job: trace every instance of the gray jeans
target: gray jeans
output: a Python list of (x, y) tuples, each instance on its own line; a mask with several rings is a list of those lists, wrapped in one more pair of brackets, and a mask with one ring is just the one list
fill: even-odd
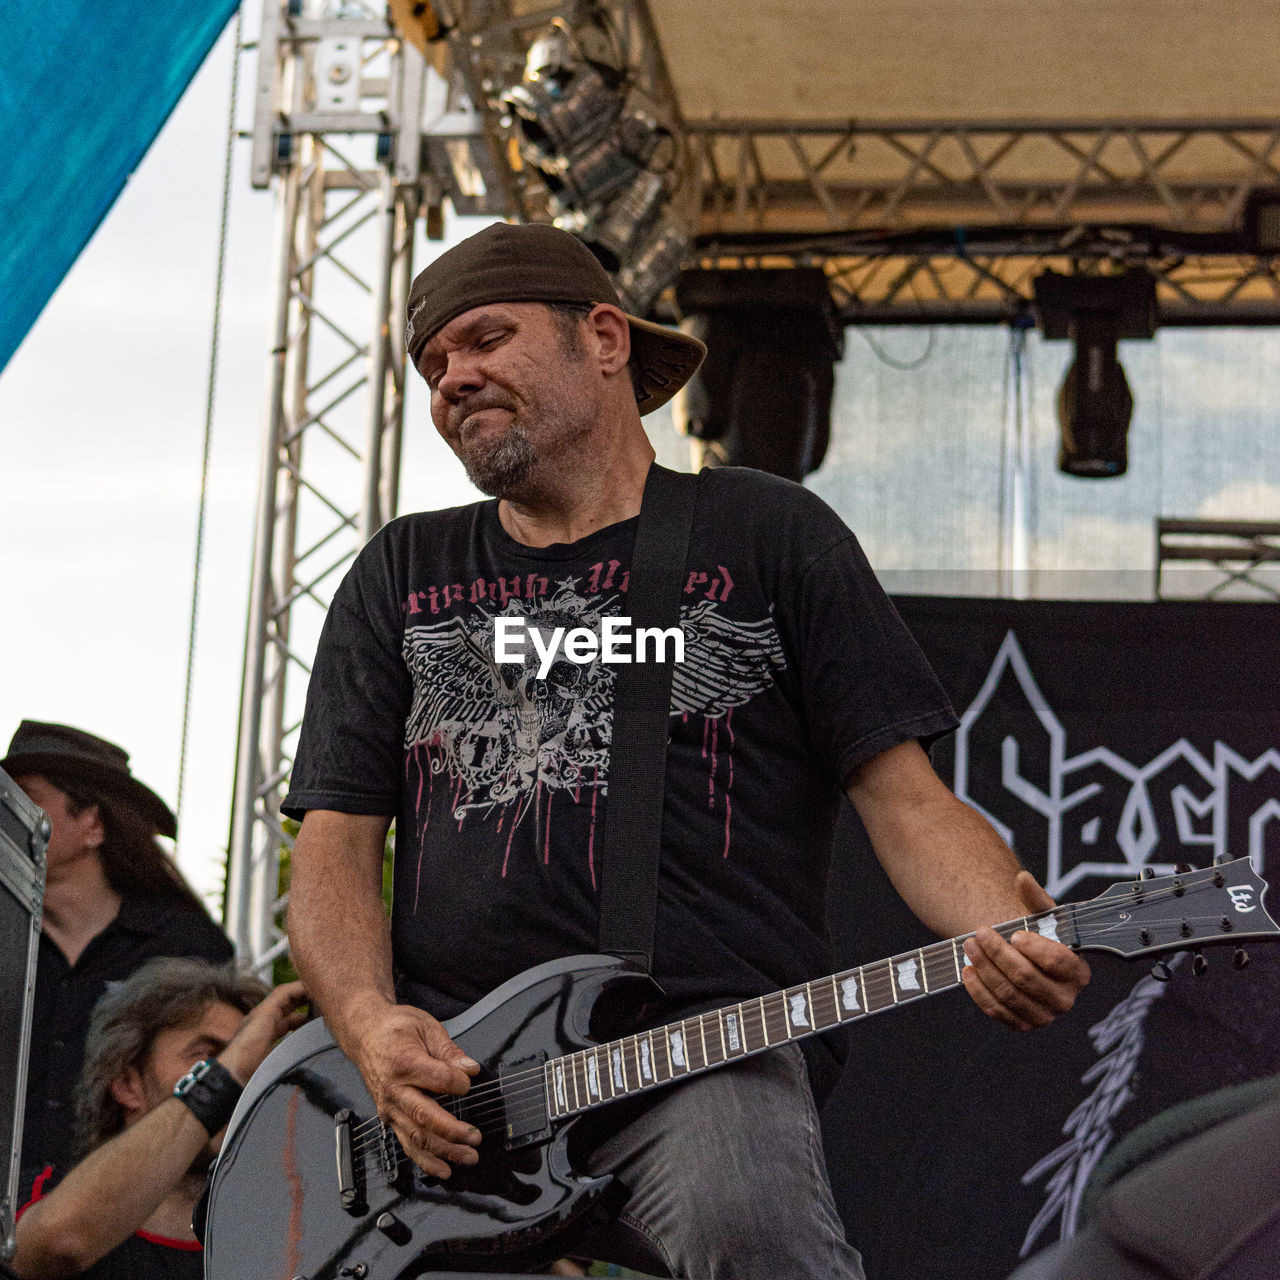
[[(846, 1242), (827, 1178), (816, 1111), (800, 1049), (790, 1044), (655, 1093), (644, 1110), (596, 1146), (588, 1161), (590, 1173), (614, 1173), (631, 1192), (615, 1223), (594, 1229), (582, 1244), (582, 1253), (652, 1274), (704, 1280), (865, 1280), (859, 1253)], [(607, 1123), (610, 1108), (600, 1114)]]

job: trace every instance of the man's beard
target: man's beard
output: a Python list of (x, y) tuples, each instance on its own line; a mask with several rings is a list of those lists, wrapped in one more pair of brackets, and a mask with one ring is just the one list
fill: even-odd
[(486, 447), (463, 451), (461, 457), (468, 477), (473, 485), (482, 492), (493, 497), (505, 497), (519, 490), (530, 477), (537, 459), (532, 445), (522, 427), (513, 422), (498, 439)]

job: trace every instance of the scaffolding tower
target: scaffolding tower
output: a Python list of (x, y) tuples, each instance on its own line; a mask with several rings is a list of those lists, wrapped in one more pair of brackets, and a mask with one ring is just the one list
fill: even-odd
[(365, 540), (396, 512), (406, 375), (400, 323), (412, 274), (415, 223), (421, 211), (438, 224), (441, 191), (422, 163), (424, 118), (434, 102), (437, 125), (464, 134), (473, 125), (444, 100), (443, 83), (416, 49), (397, 40), (384, 15), (347, 3), (324, 17), (307, 17), (300, 4), (266, 0), (259, 43), (251, 169), (254, 186), (276, 185), (276, 273), (266, 415), (245, 653), (226, 891), (225, 923), (239, 954), (264, 973), (287, 947), (279, 923), (284, 904), (281, 861), (292, 840), (280, 813), (319, 627), (337, 579)]

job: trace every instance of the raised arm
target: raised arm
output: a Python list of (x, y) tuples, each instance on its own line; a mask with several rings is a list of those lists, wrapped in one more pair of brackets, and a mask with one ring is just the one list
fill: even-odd
[(381, 1116), (390, 1121), (409, 1155), (427, 1174), (448, 1178), (451, 1162), (473, 1164), (478, 1158), (479, 1131), (451, 1116), (429, 1095), (465, 1093), (478, 1066), (450, 1039), (439, 1021), (420, 1009), (395, 1003), (389, 922), (381, 898), (382, 857), (390, 818), (312, 809), (305, 815), (292, 855), (288, 920), (292, 954), (297, 969), (340, 1047), (359, 1069)]
[[(211, 1137), (199, 1119), (179, 1099), (170, 1097), (88, 1155), (46, 1196), (32, 1204), (18, 1221), (12, 1269), (23, 1280), (53, 1280), (82, 1273), (141, 1228), (179, 1185)], [(279, 1038), (301, 1023), (300, 1005), (305, 999), (301, 983), (288, 983), (276, 989), (246, 1017), (237, 1034), (216, 1058), (241, 1084), (245, 1084)]]
[(962, 975), (970, 996), (989, 1015), (1021, 1031), (1046, 1024), (1070, 1008), (1091, 974), (1085, 961), (1068, 948), (1037, 933), (1018, 931), (1008, 943), (990, 927), (1055, 905), (984, 818), (960, 800), (940, 781), (920, 745), (910, 740), (864, 762), (847, 780), (847, 793), (857, 809), (877, 855), (899, 894), (923, 923), (944, 937), (977, 930), (964, 947), (971, 964)]
[(166, 1100), (131, 1127), (104, 1144), (73, 1169), (53, 1191), (28, 1207), (17, 1224), (15, 1253), (11, 1265), (20, 1280), (45, 1280), (76, 1275), (88, 1268), (138, 1230), (180, 1182), (209, 1137), (202, 1124), (177, 1098)]

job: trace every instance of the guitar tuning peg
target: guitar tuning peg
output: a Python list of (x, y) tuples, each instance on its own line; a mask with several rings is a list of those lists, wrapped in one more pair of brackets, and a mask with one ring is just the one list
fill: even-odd
[(1233, 959), (1233, 965), (1236, 970), (1243, 970), (1249, 965), (1249, 957), (1247, 952), (1243, 946), (1235, 948)]
[(1172, 977), (1172, 972), (1167, 964), (1164, 960), (1160, 960), (1152, 967), (1151, 976), (1156, 980), (1162, 982), (1168, 982)]
[(1145, 880), (1150, 879), (1155, 877), (1155, 873), (1154, 869), (1148, 866), (1142, 868), (1140, 875), (1140, 879)]
[(1193, 975), (1198, 977), (1207, 972), (1209, 966), (1207, 961), (1198, 948), (1195, 952), (1192, 964), (1192, 969)]
[(1227, 855), (1223, 854), (1214, 855), (1213, 862), (1213, 866), (1219, 866), (1224, 864), (1231, 860)]
[(1174, 869), (1176, 874), (1183, 875), (1190, 874), (1194, 869), (1191, 864), (1184, 862), (1176, 863)]

